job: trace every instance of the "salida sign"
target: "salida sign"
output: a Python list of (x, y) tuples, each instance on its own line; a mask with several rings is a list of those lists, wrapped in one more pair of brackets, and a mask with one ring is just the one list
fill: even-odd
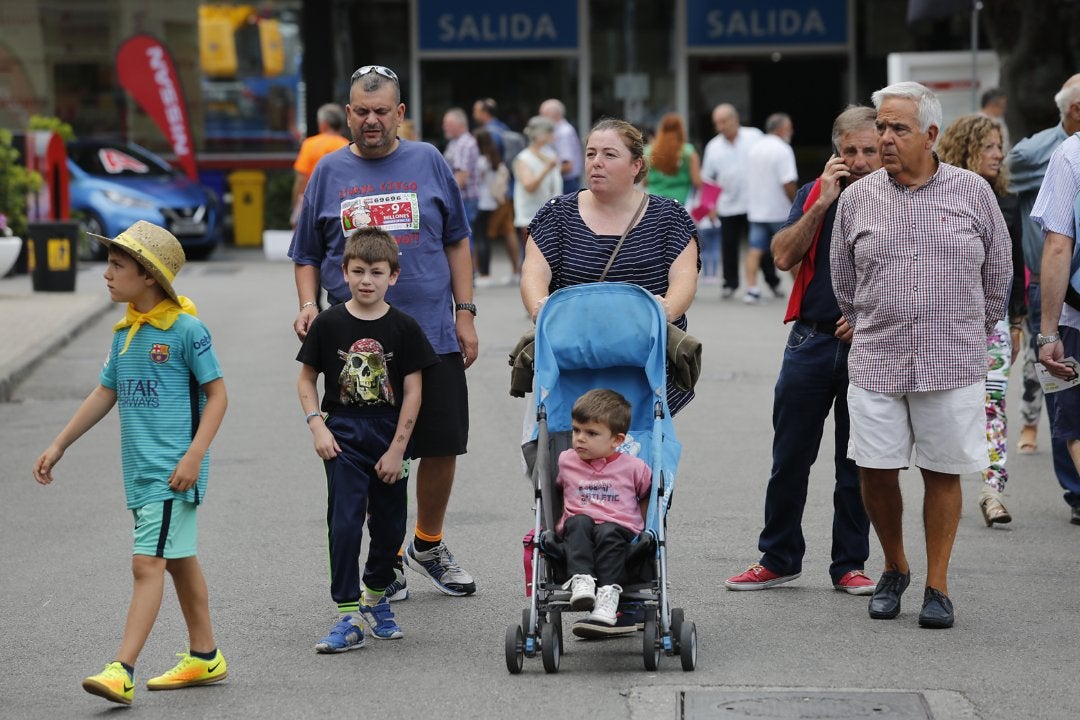
[(577, 0), (553, 0), (538, 7), (536, 3), (517, 0), (473, 0), (451, 4), (435, 0), (420, 0), (419, 15), (419, 44), (421, 51), (493, 51), (575, 49), (578, 43), (577, 26)]
[(137, 103), (153, 120), (169, 140), (180, 167), (194, 181), (198, 178), (191, 132), (184, 97), (172, 59), (166, 48), (154, 37), (147, 35), (136, 35), (124, 42), (117, 52), (117, 72), (121, 86), (130, 93)]
[(847, 0), (812, 0), (808, 2), (797, 2), (793, 0), (688, 0), (687, 41), (690, 46), (728, 47), (739, 46), (844, 45), (847, 41)]

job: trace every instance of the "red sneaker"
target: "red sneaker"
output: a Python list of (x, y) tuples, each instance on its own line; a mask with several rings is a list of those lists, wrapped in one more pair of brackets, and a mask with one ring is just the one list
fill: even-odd
[(801, 573), (783, 576), (777, 574), (758, 564), (753, 564), (747, 570), (740, 574), (727, 579), (724, 584), (727, 589), (738, 591), (759, 590), (768, 588), (799, 578)]
[(834, 589), (854, 595), (872, 595), (876, 586), (875, 582), (860, 570), (853, 570), (842, 576), (838, 582), (834, 584)]

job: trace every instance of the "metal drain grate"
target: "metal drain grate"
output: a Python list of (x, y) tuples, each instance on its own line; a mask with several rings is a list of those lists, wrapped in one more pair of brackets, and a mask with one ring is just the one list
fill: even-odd
[(924, 697), (920, 693), (799, 691), (776, 691), (742, 692), (696, 690), (681, 692), (679, 717), (683, 720), (745, 719), (764, 720), (862, 720), (874, 718), (889, 720), (934, 720)]

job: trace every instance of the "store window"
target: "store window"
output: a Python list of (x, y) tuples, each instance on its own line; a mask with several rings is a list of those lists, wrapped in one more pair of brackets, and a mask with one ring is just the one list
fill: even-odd
[(618, 117), (644, 127), (653, 127), (663, 114), (675, 109), (675, 76), (673, 39), (675, 3), (646, 2), (641, 0), (590, 0), (590, 14), (592, 120), (605, 116)]
[(204, 146), (207, 151), (259, 150), (264, 151), (291, 149), (304, 137), (301, 71), (302, 52), (298, 14), (301, 2), (296, 0), (248, 5), (201, 4), (199, 8), (199, 57), (203, 110)]

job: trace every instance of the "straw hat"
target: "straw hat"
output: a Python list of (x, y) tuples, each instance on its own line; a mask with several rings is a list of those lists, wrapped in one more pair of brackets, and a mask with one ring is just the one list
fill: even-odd
[(179, 304), (179, 299), (172, 286), (173, 280), (182, 267), (186, 259), (182, 246), (179, 242), (168, 230), (146, 221), (138, 221), (112, 239), (90, 233), (87, 233), (107, 245), (117, 245), (125, 250), (149, 272), (170, 298)]

